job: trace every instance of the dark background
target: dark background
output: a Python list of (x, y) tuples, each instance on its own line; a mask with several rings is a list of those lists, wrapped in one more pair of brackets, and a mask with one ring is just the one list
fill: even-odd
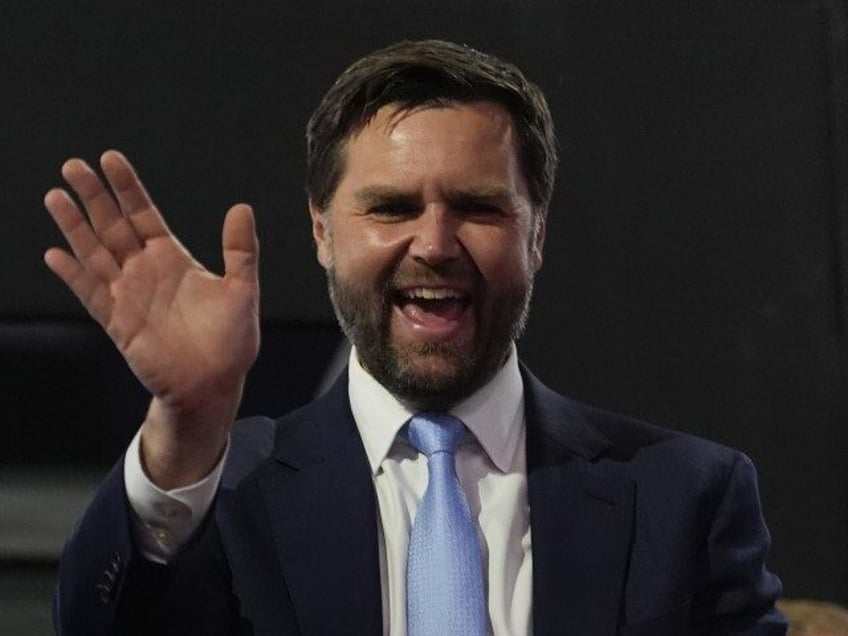
[(731, 444), (751, 454), (759, 468), (764, 509), (774, 536), (771, 566), (783, 577), (787, 595), (848, 602), (848, 378), (848, 285), (848, 2), (774, 1), (446, 1), (249, 3), (211, 0), (162, 4), (134, 2), (4, 3), (0, 25), (0, 187), (0, 367), (5, 424), (0, 429), (0, 461), (9, 466), (105, 466), (119, 456), (143, 413), (145, 397), (107, 343), (86, 320), (76, 301), (40, 262), (45, 247), (61, 242), (40, 203), (45, 191), (59, 182), (58, 168), (69, 155), (94, 160), (108, 147), (120, 148), (133, 160), (175, 231), (202, 262), (219, 269), (219, 236), (224, 210), (243, 199), (256, 207), (263, 252), (263, 318), (268, 334), (245, 409), (275, 414), (309, 398), (338, 339), (321, 271), (314, 258), (303, 191), (304, 124), (332, 79), (356, 56), (399, 39), (437, 37), (462, 41), (513, 60), (547, 92), (558, 128), (563, 159), (531, 321), (518, 351), (543, 380), (571, 396)]

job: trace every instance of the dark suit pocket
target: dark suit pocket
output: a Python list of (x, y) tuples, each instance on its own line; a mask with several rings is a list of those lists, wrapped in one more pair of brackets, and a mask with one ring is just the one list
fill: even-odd
[(695, 633), (691, 625), (691, 601), (687, 601), (668, 612), (655, 617), (625, 626), (619, 632), (620, 636), (693, 636)]

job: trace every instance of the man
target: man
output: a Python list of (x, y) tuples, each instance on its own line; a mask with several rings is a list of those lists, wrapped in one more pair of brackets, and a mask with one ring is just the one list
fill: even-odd
[[(247, 371), (258, 350), (257, 240), (249, 206), (232, 207), (223, 228), (224, 277), (213, 276), (191, 258), (167, 228), (126, 159), (112, 151), (100, 159), (108, 188), (82, 160), (68, 160), (62, 172), (86, 213), (61, 189), (49, 191), (44, 202), (74, 251), (48, 250), (44, 259), (102, 325), (154, 398), (139, 433), (92, 503), (66, 547), (53, 612), (62, 634), (434, 634), (784, 634), (786, 625), (774, 606), (781, 584), (763, 566), (769, 540), (760, 512), (753, 468), (745, 456), (725, 448), (588, 407), (551, 392), (518, 363), (514, 342), (524, 327), (535, 272), (541, 267), (546, 218), (556, 167), (555, 138), (545, 98), (513, 65), (465, 47), (432, 41), (399, 44), (366, 56), (341, 74), (308, 125), (308, 192), (314, 239), (339, 321), (354, 346), (347, 371), (325, 397), (277, 421), (258, 418), (232, 426)], [(450, 430), (457, 447), (423, 450), (423, 438)], [(451, 540), (458, 552), (439, 552), (443, 540)]]

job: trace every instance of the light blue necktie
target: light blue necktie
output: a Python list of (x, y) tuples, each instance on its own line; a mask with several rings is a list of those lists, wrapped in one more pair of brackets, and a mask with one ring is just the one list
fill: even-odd
[(440, 413), (421, 413), (410, 419), (408, 427), (408, 441), (428, 458), (428, 485), (415, 519), (410, 538), (407, 569), (407, 629), (409, 636), (485, 636), (489, 631), (483, 577), (482, 559), (476, 530), (464, 492), (456, 474), (454, 453), (465, 432), (463, 422), (449, 415)]

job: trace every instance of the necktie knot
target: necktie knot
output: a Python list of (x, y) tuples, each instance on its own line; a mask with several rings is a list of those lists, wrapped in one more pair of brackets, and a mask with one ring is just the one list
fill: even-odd
[(408, 429), (408, 439), (413, 446), (429, 458), (435, 453), (442, 452), (453, 454), (463, 437), (465, 432), (464, 424), (457, 418), (445, 413), (425, 412), (416, 415), (410, 419)]

